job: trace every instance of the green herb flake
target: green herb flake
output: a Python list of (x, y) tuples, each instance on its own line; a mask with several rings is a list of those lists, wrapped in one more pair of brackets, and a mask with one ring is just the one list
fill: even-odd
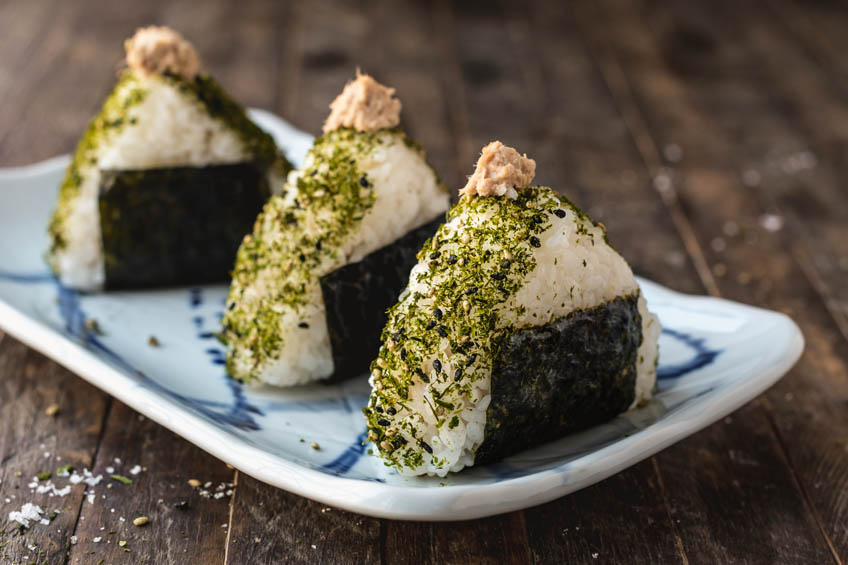
[(109, 476), (115, 480), (123, 484), (127, 485), (131, 485), (133, 482), (133, 480), (125, 476), (117, 474), (113, 474)]

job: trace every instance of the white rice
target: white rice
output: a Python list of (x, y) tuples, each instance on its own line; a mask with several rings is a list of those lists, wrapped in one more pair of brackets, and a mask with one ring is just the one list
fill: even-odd
[[(449, 204), (449, 196), (441, 187), (433, 170), (417, 150), (410, 148), (398, 134), (385, 132), (372, 150), (357, 157), (357, 167), (366, 174), (373, 187), (375, 201), (355, 230), (343, 243), (336, 259), (326, 256), (324, 262), (313, 271), (307, 289), (306, 305), (296, 311), (281, 307), (279, 326), (282, 348), (276, 356), (259, 368), (258, 381), (280, 386), (291, 386), (323, 379), (333, 374), (334, 366), (319, 278), (347, 264), (359, 261), (369, 254), (391, 243), (446, 211)], [(286, 186), (285, 205), (292, 205), (297, 196), (297, 178), (300, 172), (293, 171)], [(258, 281), (252, 293), (256, 299), (281, 281)], [(246, 371), (252, 366), (252, 358), (247, 357), (235, 357)], [(306, 233), (310, 233), (310, 223), (306, 222), (303, 228)], [(311, 156), (304, 165), (306, 169), (312, 164)], [(298, 323), (306, 321), (308, 328), (299, 327)]]
[[(200, 103), (189, 94), (181, 92), (172, 84), (157, 75), (122, 82), (118, 87), (118, 97), (127, 97), (137, 87), (147, 91), (142, 101), (128, 108), (124, 126), (115, 133), (101, 140), (94, 153), (95, 162), (80, 169), (82, 179), (77, 196), (69, 205), (63, 229), (66, 246), (55, 253), (61, 283), (82, 290), (91, 291), (101, 289), (105, 280), (98, 202), (101, 169), (142, 169), (175, 166), (202, 166), (243, 162), (250, 157), (237, 133), (220, 121), (210, 116)], [(273, 171), (268, 174), (271, 188), (280, 188), (283, 179)]]
[[(500, 307), (504, 323), (522, 327), (541, 325), (562, 317), (575, 310), (593, 308), (616, 298), (638, 292), (639, 288), (627, 263), (614, 249), (605, 244), (602, 229), (578, 218), (572, 209), (564, 207), (566, 214), (562, 219), (552, 215), (550, 228), (538, 235), (541, 247), (531, 249), (537, 265), (527, 277), (524, 286)], [(490, 402), (491, 360), (487, 360), (489, 364), (479, 362), (465, 372), (468, 379), (473, 371), (483, 377), (473, 381), (472, 392), (459, 416), (459, 425), (452, 429), (448, 426), (437, 427), (435, 414), (427, 407), (435, 402), (428, 385), (416, 379), (409, 389), (408, 411), (400, 411), (398, 417), (414, 423), (419, 433), (417, 437), (428, 443), (433, 450), (432, 456), (425, 457), (422, 465), (413, 469), (402, 467), (397, 471), (406, 475), (445, 475), (473, 465), (476, 451), (483, 444), (486, 421), (486, 411)], [(658, 319), (647, 311), (644, 299), (639, 297), (639, 310), (642, 315), (643, 342), (638, 351), (635, 405), (651, 398), (656, 378), (657, 341), (660, 330)], [(427, 296), (430, 287), (440, 285), (439, 277), (419, 276), (428, 272), (427, 262), (421, 262), (411, 271), (409, 290)], [(490, 211), (486, 214), (465, 213), (456, 217), (446, 226), (451, 232), (462, 233), (465, 227), (481, 225), (489, 219)], [(443, 338), (440, 350), (422, 363), (426, 365), (438, 356), (447, 375), (452, 375), (455, 367), (451, 366), (449, 338)], [(418, 440), (396, 424), (394, 428), (412, 444)], [(442, 244), (441, 253), (449, 256), (453, 244)], [(526, 309), (522, 315), (514, 315), (513, 309), (522, 304)], [(425, 311), (432, 300), (424, 298), (419, 304)], [(577, 228), (580, 222), (589, 233), (579, 234)], [(447, 464), (441, 465), (432, 463), (435, 458), (446, 460)]]

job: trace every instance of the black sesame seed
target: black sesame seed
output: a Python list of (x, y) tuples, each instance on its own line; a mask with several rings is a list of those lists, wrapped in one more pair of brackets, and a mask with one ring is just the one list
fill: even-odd
[(537, 248), (541, 247), (541, 243), (539, 239), (535, 236), (531, 236), (529, 241), (532, 246)]
[(387, 409), (387, 413), (390, 415), (394, 415), (398, 412), (397, 411), (394, 407), (390, 407)]
[(400, 357), (402, 358), (400, 359), (405, 361), (407, 354), (407, 352), (405, 348), (402, 348), (400, 351)]
[(438, 333), (440, 337), (445, 338), (449, 335), (448, 334), (444, 326), (439, 326), (437, 329), (437, 333)]
[(434, 260), (439, 258), (441, 256), (441, 252), (437, 251), (431, 253), (429, 257)]
[(429, 331), (429, 330), (433, 329), (436, 325), (436, 321), (431, 319), (425, 327), (425, 330)]
[(251, 256), (253, 261), (257, 261), (258, 259), (258, 253), (252, 253)]
[(184, 500), (182, 500), (175, 503), (174, 504), (174, 508), (175, 508), (179, 510), (184, 510), (188, 509), (188, 502)]
[(561, 209), (557, 209), (552, 212), (559, 218), (563, 218), (566, 216), (566, 212), (563, 210)]
[(368, 187), (369, 184), (368, 181), (365, 176), (361, 176), (359, 180), (359, 184), (363, 187)]
[(477, 353), (471, 355), (471, 356), (466, 362), (465, 366), (468, 367), (472, 365), (476, 360), (477, 358)]
[(416, 374), (420, 377), (423, 382), (428, 383), (430, 382), (429, 377), (419, 368), (416, 369)]
[(300, 322), (298, 325), (299, 328), (305, 329), (309, 328), (309, 327), (308, 323), (304, 322)]
[(400, 341), (401, 337), (401, 335), (399, 332), (395, 332), (392, 336), (392, 339), (396, 342)]
[(317, 251), (321, 251), (322, 247), (322, 243), (320, 239), (316, 242), (315, 247)]
[(232, 310), (235, 308), (236, 304), (235, 302), (230, 302), (228, 305), (228, 310)]
[(306, 257), (302, 252), (299, 256), (299, 260), (302, 262), (305, 262), (306, 258)]
[(381, 414), (384, 412), (383, 408), (379, 406), (377, 406), (373, 409), (377, 412)]
[(465, 291), (466, 295), (471, 295), (477, 292), (478, 288), (476, 286), (472, 286)]
[(420, 446), (426, 451), (430, 454), (432, 454), (433, 450), (431, 446), (425, 442), (423, 441), (419, 441)]
[(543, 218), (539, 215), (534, 215), (533, 218), (532, 217), (534, 223), (538, 224), (542, 224), (543, 222)]
[(381, 426), (385, 427), (390, 425), (390, 421), (384, 418), (382, 418), (377, 420), (377, 424), (380, 426)]
[(441, 320), (443, 314), (440, 308), (435, 308), (433, 313), (434, 317), (438, 320)]
[(506, 275), (502, 273), (496, 273), (491, 275), (491, 278), (498, 281), (504, 280), (506, 277)]
[(503, 260), (501, 263), (501, 268), (505, 270), (510, 268), (511, 265), (511, 261), (509, 260)]
[(459, 381), (461, 378), (463, 374), (463, 370), (461, 367), (454, 370), (454, 381)]
[(452, 265), (456, 263), (457, 262), (457, 258), (456, 255), (451, 255), (448, 260), (447, 263), (450, 265)]
[(433, 361), (433, 367), (438, 374), (442, 371), (442, 364), (440, 360), (436, 359), (434, 360)]

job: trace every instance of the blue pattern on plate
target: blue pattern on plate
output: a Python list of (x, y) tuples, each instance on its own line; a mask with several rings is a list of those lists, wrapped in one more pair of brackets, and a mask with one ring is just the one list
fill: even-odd
[(684, 332), (675, 330), (668, 328), (663, 328), (662, 333), (671, 337), (691, 348), (694, 352), (694, 356), (685, 362), (666, 366), (661, 364), (658, 368), (657, 375), (658, 380), (677, 379), (689, 373), (707, 366), (714, 362), (716, 358), (722, 351), (711, 349), (705, 344), (705, 338), (696, 338)]
[[(54, 283), (57, 289), (58, 307), (64, 323), (65, 332), (74, 337), (87, 348), (101, 354), (117, 366), (137, 376), (145, 385), (174, 399), (209, 418), (242, 430), (256, 430), (261, 429), (252, 415), (262, 415), (262, 411), (246, 399), (242, 385), (223, 374), (232, 395), (231, 403), (206, 400), (178, 393), (154, 380), (128, 362), (120, 355), (105, 345), (98, 336), (96, 327), (86, 324), (89, 319), (81, 305), (81, 294), (77, 291), (65, 286), (53, 275), (40, 273), (32, 274), (23, 274), (0, 271), (0, 279), (23, 284), (42, 283)], [(202, 301), (199, 289), (191, 289), (191, 306), (201, 305)], [(214, 333), (202, 332), (197, 336), (202, 339), (214, 338)], [(195, 318), (195, 322), (202, 323), (202, 318)], [(212, 362), (218, 364), (217, 355)]]
[[(102, 355), (119, 367), (135, 375), (145, 386), (162, 393), (218, 423), (228, 425), (243, 431), (257, 431), (263, 429), (256, 417), (271, 413), (321, 412), (340, 409), (351, 415), (367, 402), (367, 395), (358, 395), (291, 401), (272, 400), (265, 403), (262, 409), (248, 399), (243, 385), (221, 372), (221, 377), (226, 383), (231, 396), (230, 401), (212, 401), (180, 393), (154, 380), (128, 362), (120, 355), (105, 345), (93, 329), (85, 324), (89, 318), (81, 306), (84, 295), (63, 285), (52, 275), (40, 273), (25, 274), (0, 271), (0, 279), (21, 284), (56, 284), (59, 310), (68, 334), (78, 339), (85, 347)], [(695, 337), (685, 332), (663, 327), (663, 334), (677, 341), (691, 351), (690, 357), (684, 361), (658, 367), (658, 380), (663, 384), (704, 368), (714, 362), (722, 350), (709, 348), (704, 337)], [(367, 431), (362, 431), (333, 459), (316, 467), (321, 471), (338, 476), (346, 476), (366, 454)], [(188, 305), (192, 323), (196, 330), (196, 338), (205, 342), (217, 342), (215, 331), (205, 327), (205, 318), (196, 312), (206, 303), (202, 288), (190, 288), (188, 292)], [(529, 472), (526, 465), (514, 465), (508, 460), (486, 466), (486, 472), (499, 481), (525, 475)], [(210, 345), (204, 349), (211, 363), (217, 367), (225, 365), (226, 351), (222, 346)], [(622, 417), (607, 425), (625, 426), (614, 437), (639, 432)], [(548, 457), (542, 466), (563, 469), (569, 464), (561, 464), (561, 454)], [(709, 387), (696, 394), (692, 399), (706, 394), (713, 389)], [(223, 313), (215, 311), (215, 329)], [(533, 469), (537, 471), (541, 460), (536, 460)], [(369, 478), (383, 483), (384, 478)], [(676, 405), (671, 411), (681, 408)]]

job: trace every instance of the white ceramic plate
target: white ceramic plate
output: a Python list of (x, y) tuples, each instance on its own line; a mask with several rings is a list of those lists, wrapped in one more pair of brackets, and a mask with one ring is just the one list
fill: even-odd
[[(663, 322), (658, 389), (654, 402), (608, 423), (484, 467), (471, 468), (449, 478), (403, 478), (389, 470), (363, 446), (365, 423), (359, 408), (366, 403), (368, 388), (364, 377), (336, 386), (317, 385), (290, 390), (248, 389), (227, 378), (223, 365), (224, 352), (214, 337), (227, 292), (224, 286), (83, 295), (58, 285), (42, 259), (47, 243), (45, 228), (68, 157), (61, 157), (28, 167), (0, 170), (0, 324), (6, 331), (79, 374), (83, 378), (238, 469), (265, 482), (324, 503), (368, 515), (400, 519), (445, 520), (470, 519), (533, 506), (593, 484), (641, 460), (732, 412), (768, 388), (794, 364), (803, 349), (803, 339), (796, 325), (784, 315), (719, 299), (681, 295), (645, 280), (639, 281), (649, 304)], [(295, 162), (301, 160), (312, 140), (268, 112), (252, 111), (253, 118), (272, 134)], [(86, 319), (95, 319), (104, 335), (96, 335), (86, 330)], [(148, 336), (154, 336), (163, 344), (157, 348), (148, 346)], [(317, 451), (309, 447), (313, 440), (322, 447)]]

